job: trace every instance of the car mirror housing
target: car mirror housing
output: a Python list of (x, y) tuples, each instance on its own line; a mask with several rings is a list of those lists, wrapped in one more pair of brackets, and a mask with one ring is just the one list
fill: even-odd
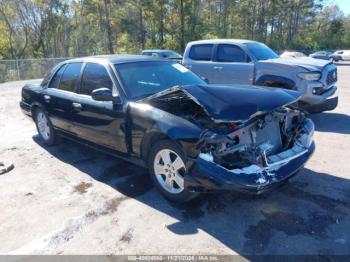
[(207, 78), (203, 77), (200, 78), (204, 81), (205, 81), (206, 84), (209, 84), (209, 80)]
[(121, 100), (120, 100), (119, 96), (113, 96), (112, 94), (112, 90), (108, 88), (99, 88), (94, 90), (93, 90), (91, 94), (92, 98), (97, 101), (111, 101), (116, 103), (120, 103)]

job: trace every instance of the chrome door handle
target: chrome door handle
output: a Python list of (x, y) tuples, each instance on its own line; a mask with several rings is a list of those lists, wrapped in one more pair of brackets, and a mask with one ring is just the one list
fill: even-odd
[(45, 102), (49, 103), (51, 99), (51, 96), (47, 95), (44, 95), (44, 98)]
[(222, 70), (224, 68), (220, 66), (214, 66), (213, 69), (216, 70)]
[(82, 105), (79, 103), (73, 102), (72, 105), (74, 108), (79, 110), (82, 109)]

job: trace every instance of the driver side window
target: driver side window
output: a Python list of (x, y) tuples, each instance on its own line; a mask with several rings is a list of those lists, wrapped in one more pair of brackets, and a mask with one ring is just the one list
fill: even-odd
[(91, 63), (87, 63), (84, 69), (81, 86), (80, 93), (80, 94), (91, 95), (92, 91), (99, 88), (107, 88), (112, 90), (113, 84), (107, 71), (105, 67), (99, 64)]

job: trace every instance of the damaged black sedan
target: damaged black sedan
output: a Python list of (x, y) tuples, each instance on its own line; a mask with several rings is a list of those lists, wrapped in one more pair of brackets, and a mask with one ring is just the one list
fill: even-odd
[(175, 62), (140, 56), (99, 56), (68, 60), (58, 65), (48, 74), (40, 85), (28, 85), (23, 88), (20, 105), (24, 113), (32, 117), (35, 122), (40, 136), (47, 145), (55, 144), (58, 136), (63, 136), (94, 147), (149, 169), (153, 182), (164, 196), (174, 201), (188, 201), (200, 193), (221, 190), (236, 190), (247, 192), (260, 193), (286, 181), (302, 168), (313, 152), (315, 147), (312, 138), (314, 130), (314, 124), (293, 106), (300, 96), (298, 92), (275, 88), (267, 88), (251, 86), (210, 86), (186, 68)]

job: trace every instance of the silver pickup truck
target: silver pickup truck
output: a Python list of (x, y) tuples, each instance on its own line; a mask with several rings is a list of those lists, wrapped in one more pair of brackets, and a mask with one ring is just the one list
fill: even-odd
[(302, 93), (302, 97), (299, 101), (299, 107), (311, 113), (333, 110), (338, 105), (337, 86), (337, 68), (332, 62), (323, 60), (306, 57), (300, 58), (280, 58), (277, 54), (264, 44), (254, 41), (246, 40), (224, 39), (217, 39), (213, 40), (205, 40), (190, 42), (187, 45), (184, 54), (182, 63), (188, 68), (211, 84), (235, 85), (257, 85), (273, 87), (277, 87), (296, 90)]

